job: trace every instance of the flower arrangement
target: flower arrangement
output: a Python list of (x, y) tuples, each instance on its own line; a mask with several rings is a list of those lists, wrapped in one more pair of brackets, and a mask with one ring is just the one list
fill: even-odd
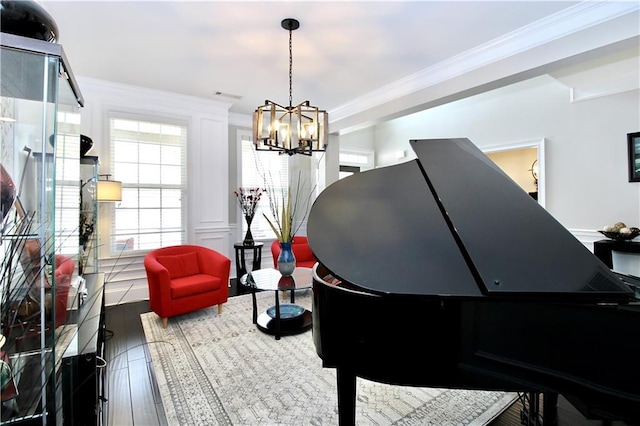
[[(303, 187), (299, 178), (293, 193), (290, 186), (286, 192), (282, 194), (282, 198), (278, 200), (274, 190), (267, 191), (268, 195), (271, 215), (271, 219), (265, 214), (263, 214), (269, 225), (274, 232), (278, 241), (282, 243), (291, 243), (295, 235), (301, 227), (308, 212), (312, 194), (315, 187), (310, 190), (308, 194), (303, 194)], [(296, 219), (298, 220), (297, 226), (294, 224)]]
[(262, 188), (256, 187), (241, 187), (234, 191), (234, 192), (241, 210), (247, 222), (247, 232), (243, 241), (243, 244), (248, 245), (252, 245), (254, 241), (252, 236), (250, 227), (256, 211), (259, 202), (264, 191)]
[(237, 199), (239, 205), (244, 216), (247, 217), (253, 218), (255, 214), (258, 203), (264, 191), (262, 188), (256, 187), (241, 187), (233, 191)]

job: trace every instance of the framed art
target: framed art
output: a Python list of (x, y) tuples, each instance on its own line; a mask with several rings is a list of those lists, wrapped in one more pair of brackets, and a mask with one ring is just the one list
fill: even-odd
[(640, 132), (636, 132), (627, 134), (628, 146), (628, 162), (629, 178), (629, 182), (640, 182)]

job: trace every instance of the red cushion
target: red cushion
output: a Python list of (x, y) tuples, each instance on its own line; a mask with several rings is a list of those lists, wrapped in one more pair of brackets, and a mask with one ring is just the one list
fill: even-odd
[(171, 297), (175, 299), (183, 297), (191, 296), (216, 290), (221, 287), (221, 281), (218, 277), (202, 274), (198, 274), (194, 275), (188, 276), (171, 280), (170, 288), (171, 286)]
[(197, 252), (189, 252), (189, 253), (174, 255), (157, 256), (156, 260), (169, 271), (170, 277), (172, 279), (184, 277), (199, 274), (198, 257)]

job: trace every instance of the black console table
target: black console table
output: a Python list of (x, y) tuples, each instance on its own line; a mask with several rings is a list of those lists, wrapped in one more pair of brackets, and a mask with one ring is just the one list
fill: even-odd
[(241, 242), (234, 244), (235, 253), (236, 271), (237, 277), (238, 279), (247, 273), (246, 265), (245, 252), (247, 250), (252, 250), (253, 252), (252, 271), (259, 270), (261, 266), (262, 249), (265, 243), (259, 242), (255, 242), (252, 244), (245, 244)]
[(105, 323), (104, 274), (99, 272), (94, 274), (85, 274), (87, 292), (86, 297), (79, 296), (83, 299), (77, 314), (76, 322), (77, 328), (73, 341), (67, 349), (62, 360), (63, 375), (64, 425), (99, 426), (104, 424), (105, 381), (106, 363), (104, 359)]
[(615, 251), (619, 252), (640, 254), (640, 242), (628, 241), (621, 241), (608, 239), (605, 239), (594, 242), (594, 254), (611, 269), (613, 268), (612, 252)]

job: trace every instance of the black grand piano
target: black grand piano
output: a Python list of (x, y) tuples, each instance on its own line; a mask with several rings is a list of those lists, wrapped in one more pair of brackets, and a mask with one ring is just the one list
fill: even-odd
[(433, 387), (515, 391), (552, 397), (561, 394), (589, 418), (640, 423), (640, 302), (638, 281), (610, 270), (467, 139), (411, 140), (417, 159), (402, 164), (360, 173), (332, 184), (319, 195), (310, 212), (307, 230), (310, 245), (319, 262), (314, 269), (313, 340), (325, 367), (336, 368), (340, 425), (354, 424), (356, 377), (393, 384)]

